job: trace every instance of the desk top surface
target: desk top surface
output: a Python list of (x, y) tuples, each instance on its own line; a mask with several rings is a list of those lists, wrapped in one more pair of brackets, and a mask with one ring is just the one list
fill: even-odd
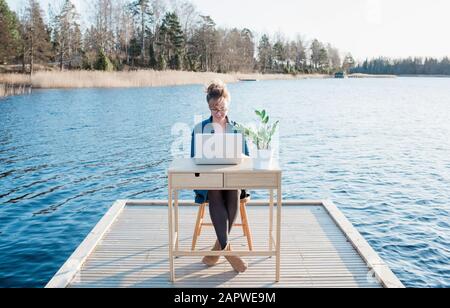
[(244, 158), (241, 164), (237, 165), (199, 165), (195, 164), (194, 160), (190, 158), (182, 158), (176, 159), (170, 164), (168, 171), (170, 173), (178, 172), (183, 173), (193, 173), (191, 172), (200, 173), (229, 173), (248, 172), (252, 172), (259, 173), (257, 172), (268, 173), (280, 173), (281, 171), (277, 161), (274, 160), (270, 169), (258, 169), (254, 168), (253, 159), (251, 158)]

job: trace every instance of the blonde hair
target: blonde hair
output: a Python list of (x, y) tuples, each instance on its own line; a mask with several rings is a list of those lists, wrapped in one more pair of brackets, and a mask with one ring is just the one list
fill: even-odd
[(231, 96), (227, 88), (225, 83), (221, 80), (220, 79), (216, 79), (212, 81), (211, 81), (206, 88), (206, 92), (207, 94), (206, 99), (209, 105), (211, 100), (215, 100), (217, 101), (221, 99), (223, 99), (227, 102), (231, 102)]

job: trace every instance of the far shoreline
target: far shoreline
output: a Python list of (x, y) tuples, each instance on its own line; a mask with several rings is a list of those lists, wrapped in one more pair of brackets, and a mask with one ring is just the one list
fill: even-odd
[[(0, 85), (12, 86), (23, 85), (30, 85), (34, 89), (71, 89), (94, 88), (137, 88), (160, 87), (191, 85), (204, 85), (214, 79), (221, 79), (227, 83), (250, 82), (272, 80), (295, 80), (318, 79), (334, 79), (334, 75), (322, 74), (272, 74), (250, 73), (225, 73), (176, 71), (165, 70), (167, 71), (142, 70), (130, 71), (116, 71), (110, 72), (77, 70), (79, 71), (39, 71), (31, 76), (29, 75), (13, 73), (0, 73)], [(349, 74), (347, 78), (386, 78), (409, 77), (448, 78), (450, 76), (442, 75), (384, 75), (362, 74), (359, 73), (355, 74)]]

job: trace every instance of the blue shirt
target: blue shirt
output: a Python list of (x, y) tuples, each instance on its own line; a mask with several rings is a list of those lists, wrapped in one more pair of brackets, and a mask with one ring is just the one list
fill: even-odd
[[(214, 128), (212, 124), (213, 122), (213, 116), (201, 122), (196, 125), (192, 133), (191, 144), (191, 158), (195, 157), (195, 134), (214, 134)], [(208, 190), (194, 190), (195, 196), (195, 203), (199, 204), (203, 203), (208, 200)], [(227, 125), (225, 133), (240, 133), (236, 126), (236, 122), (230, 121), (227, 116)], [(244, 144), (243, 149), (243, 153), (249, 157), (249, 152), (247, 143), (244, 136), (243, 140)]]

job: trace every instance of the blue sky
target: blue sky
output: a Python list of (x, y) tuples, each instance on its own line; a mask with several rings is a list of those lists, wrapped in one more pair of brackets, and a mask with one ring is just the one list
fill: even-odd
[[(322, 0), (231, 0), (224, 1), (210, 0), (192, 0), (200, 12), (207, 15), (211, 15), (219, 26), (236, 27), (246, 27), (259, 33), (267, 32), (273, 34), (279, 31), (284, 33), (287, 37), (292, 38), (299, 34), (306, 39), (317, 38), (322, 41), (331, 43), (343, 52), (350, 51), (358, 59), (380, 56), (398, 57), (417, 56), (431, 56), (435, 57), (450, 56), (450, 41), (447, 34), (450, 28), (450, 19), (447, 14), (450, 10), (450, 1), (444, 0)], [(73, 0), (81, 11), (87, 8), (88, 0)], [(7, 0), (10, 5), (17, 10), (23, 0)], [(46, 8), (49, 0), (40, 0), (41, 5)]]

